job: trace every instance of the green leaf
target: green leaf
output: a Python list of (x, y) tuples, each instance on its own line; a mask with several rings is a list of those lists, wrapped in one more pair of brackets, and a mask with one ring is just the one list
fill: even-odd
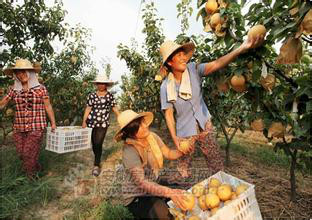
[(241, 3), (240, 4), (242, 8), (243, 8), (246, 2), (246, 0), (241, 0)]
[(292, 22), (287, 25), (286, 24), (286, 28), (291, 28), (297, 25), (298, 22), (294, 22), (296, 21)]
[(272, 33), (272, 35), (276, 37), (288, 29), (287, 25), (286, 27), (282, 27), (282, 28), (277, 27)]
[(265, 19), (263, 23), (264, 27), (265, 26), (271, 22), (271, 21), (275, 19), (272, 17), (268, 17), (270, 18)]
[(310, 113), (312, 112), (312, 101), (310, 101), (306, 103), (306, 111)]
[(205, 8), (201, 8), (203, 9), (200, 9), (198, 13), (197, 12), (196, 21), (198, 21), (199, 17), (202, 16), (203, 20), (205, 16), (206, 18), (207, 14), (205, 10)]
[(306, 13), (312, 8), (311, 4), (306, 5), (308, 4), (302, 4), (299, 10), (299, 16), (300, 20), (303, 16), (305, 16)]
[(204, 4), (206, 3), (206, 0), (197, 0), (197, 8), (199, 8)]

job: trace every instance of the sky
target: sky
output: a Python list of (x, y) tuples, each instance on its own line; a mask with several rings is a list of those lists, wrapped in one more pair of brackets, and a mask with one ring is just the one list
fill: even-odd
[[(64, 8), (67, 12), (64, 20), (71, 25), (81, 24), (82, 26), (92, 29), (90, 45), (95, 47), (94, 57), (93, 58), (101, 73), (101, 59), (109, 60), (112, 66), (111, 79), (114, 81), (120, 81), (121, 75), (128, 72), (125, 62), (121, 60), (117, 57), (117, 45), (121, 43), (130, 46), (131, 44), (131, 38), (135, 38), (139, 43), (142, 43), (144, 39), (142, 32), (143, 25), (142, 14), (140, 7), (141, 0), (94, 0), (90, 1), (84, 0), (63, 0)], [(177, 35), (181, 32), (180, 23), (180, 19), (177, 18), (177, 12), (176, 5), (182, 0), (155, 0), (155, 6), (158, 11), (158, 17), (165, 19), (162, 23), (163, 32), (166, 38), (174, 40)], [(196, 15), (198, 11), (195, 5), (197, 1), (193, 0), (192, 5), (194, 10), (193, 15), (189, 20), (190, 24), (190, 27), (187, 34), (204, 34), (201, 20), (196, 21)], [(141, 4), (141, 9), (144, 7)]]
[[(125, 61), (121, 60), (117, 57), (117, 45), (121, 44), (131, 46), (131, 39), (133, 38), (139, 43), (139, 47), (141, 47), (145, 37), (142, 33), (143, 26), (142, 15), (142, 11), (144, 3), (141, 6), (141, 0), (67, 0), (63, 0), (64, 8), (67, 12), (64, 20), (72, 26), (79, 24), (92, 30), (90, 45), (95, 47), (93, 61), (95, 61), (100, 72), (104, 71), (101, 64), (103, 59), (110, 62), (112, 68), (111, 79), (120, 83), (121, 75), (128, 73)], [(178, 14), (176, 6), (182, 0), (154, 0), (158, 18), (163, 18), (162, 25), (163, 33), (167, 39), (174, 40), (177, 35), (181, 33), (181, 22), (177, 15)], [(207, 35), (203, 30), (201, 18), (196, 22), (196, 16), (199, 10), (196, 5), (198, 0), (192, 0), (191, 6), (194, 8), (193, 14), (189, 19), (190, 26), (186, 34), (189, 35), (193, 34), (198, 35), (200, 34)], [(260, 0), (248, 0), (243, 10), (243, 14), (246, 13), (251, 3), (257, 2)], [(53, 4), (54, 0), (47, 0), (47, 4)], [(144, 0), (149, 3), (152, 0)]]

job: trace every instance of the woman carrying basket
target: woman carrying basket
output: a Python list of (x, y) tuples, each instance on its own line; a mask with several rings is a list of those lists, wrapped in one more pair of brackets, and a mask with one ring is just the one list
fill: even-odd
[(30, 61), (26, 59), (17, 59), (14, 67), (5, 69), (4, 73), (13, 77), (14, 79), (14, 84), (7, 95), (0, 101), (0, 107), (3, 108), (7, 105), (10, 100), (14, 101), (16, 109), (13, 126), (13, 136), (15, 143), (17, 152), (22, 161), (22, 166), (28, 177), (32, 178), (41, 168), (38, 159), (41, 144), (44, 131), (47, 125), (46, 116), (46, 112), (50, 120), (52, 132), (55, 130), (56, 126), (54, 113), (50, 101), (47, 89), (38, 82), (37, 74), (42, 70), (39, 66), (36, 67), (32, 65)]

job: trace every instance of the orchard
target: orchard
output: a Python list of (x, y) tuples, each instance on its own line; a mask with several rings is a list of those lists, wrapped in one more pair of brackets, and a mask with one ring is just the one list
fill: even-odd
[[(212, 121), (217, 139), (221, 146), (226, 171), (241, 178), (247, 178), (256, 186), (257, 198), (263, 218), (311, 218), (312, 212), (311, 186), (312, 180), (312, 41), (312, 3), (308, 0), (264, 0), (260, 1), (230, 0), (180, 0), (176, 6), (177, 12), (172, 12), (181, 22), (180, 31), (174, 40), (178, 45), (191, 41), (197, 46), (190, 62), (201, 63), (213, 61), (239, 47), (245, 40), (254, 39), (261, 35), (265, 36), (264, 40), (237, 58), (227, 66), (203, 79), (202, 86), (205, 101), (212, 116)], [(0, 100), (7, 94), (15, 79), (4, 75), (3, 69), (14, 64), (16, 57), (29, 59), (35, 65), (40, 65), (42, 69), (38, 76), (39, 81), (47, 87), (55, 115), (57, 126), (81, 125), (87, 95), (94, 90), (92, 82), (99, 71), (93, 58), (95, 49), (91, 44), (92, 31), (80, 25), (72, 26), (65, 22), (66, 11), (61, 0), (57, 0), (51, 6), (40, 0), (24, 1), (3, 1), (0, 8), (3, 26), (0, 30), (3, 41), (3, 47), (0, 58)], [(57, 155), (42, 149), (41, 158), (47, 168), (39, 179), (30, 181), (21, 173), (12, 138), (12, 124), (16, 107), (11, 103), (0, 111), (0, 151), (6, 156), (1, 158), (0, 165), (2, 174), (0, 192), (0, 219), (100, 219), (122, 219), (129, 214), (120, 203), (120, 194), (108, 195), (105, 187), (115, 187), (120, 191), (120, 182), (111, 176), (91, 179), (89, 170), (91, 150), (74, 152), (66, 155)], [(166, 38), (162, 26), (166, 21), (159, 17), (156, 5), (153, 0), (141, 2), (144, 40), (141, 46), (133, 38), (130, 45), (121, 42), (117, 48), (117, 58), (126, 64), (128, 71), (121, 76), (117, 102), (121, 110), (131, 109), (137, 112), (150, 111), (154, 114), (152, 128), (169, 146), (173, 145), (160, 102), (160, 84), (167, 74), (159, 70), (163, 60), (158, 50)], [(213, 216), (221, 206), (225, 206), (247, 190), (248, 186), (243, 184), (233, 186), (212, 178), (206, 187), (198, 183), (185, 196), (186, 208), (182, 213), (171, 209), (177, 219), (186, 219), (184, 214), (196, 207), (203, 211), (210, 210)], [(110, 146), (103, 151), (103, 166), (116, 174), (122, 165), (122, 145), (113, 141), (114, 134), (120, 128), (113, 117), (105, 145)], [(245, 149), (244, 143), (236, 143), (240, 136), (247, 140), (249, 132), (263, 139), (262, 145), (252, 144)], [(188, 34), (193, 14), (203, 30), (198, 34)], [(102, 69), (109, 75), (114, 67), (106, 60)], [(258, 158), (260, 154), (252, 155), (256, 148), (264, 154), (262, 161)], [(189, 142), (185, 141), (180, 144), (182, 151), (187, 149)], [(195, 215), (187, 219), (201, 219)], [(170, 168), (176, 164), (169, 162)], [(121, 14), (119, 19), (126, 19)], [(97, 190), (102, 190), (100, 195)]]
[[(311, 138), (311, 109), (312, 104), (311, 75), (311, 65), (312, 55), (311, 46), (312, 40), (311, 36), (312, 32), (311, 27), (312, 4), (308, 1), (267, 1), (249, 4), (248, 12), (243, 15), (242, 10), (246, 1), (239, 2), (220, 0), (197, 0), (197, 20), (203, 24), (203, 31), (208, 34), (185, 36), (185, 29), (188, 25), (188, 20), (184, 18), (191, 14), (194, 10), (188, 10), (191, 1), (183, 1), (177, 7), (182, 20), (181, 25), (182, 33), (177, 37), (176, 42), (181, 43), (192, 40), (196, 46), (196, 50), (192, 60), (198, 63), (206, 62), (216, 59), (237, 47), (247, 38), (253, 38), (260, 34), (266, 34), (265, 41), (241, 56), (228, 66), (211, 77), (207, 77), (203, 83), (206, 102), (213, 116), (213, 121), (218, 130), (225, 135), (226, 143), (226, 164), (230, 164), (230, 143), (238, 129), (242, 131), (252, 129), (259, 131), (267, 138), (268, 142), (274, 141), (274, 151), (281, 149), (292, 162), (289, 168), (291, 188), (290, 196), (292, 200), (296, 201), (296, 179), (295, 172), (297, 168), (306, 168), (311, 169), (311, 155), (312, 151)], [(128, 76), (123, 77), (121, 101), (122, 108), (131, 108), (143, 111), (149, 110), (156, 114), (158, 123), (163, 122), (163, 116), (160, 111), (159, 90), (160, 84), (155, 83), (153, 79), (162, 80), (164, 76), (159, 71), (160, 55), (155, 53), (164, 39), (161, 27), (161, 19), (157, 18), (156, 11), (153, 4), (146, 4), (143, 19), (145, 26), (143, 31), (146, 35), (144, 53), (139, 53), (139, 48), (135, 44), (130, 48), (124, 45), (119, 46), (119, 57), (125, 60), (130, 71)], [(281, 43), (280, 53), (274, 48)], [(233, 132), (226, 129), (234, 128)]]
[[(89, 30), (81, 26), (71, 27), (64, 22), (65, 11), (62, 8), (62, 2), (57, 2), (51, 9), (41, 1), (29, 1), (19, 7), (8, 2), (2, 4), (2, 9), (5, 14), (3, 18), (3, 22), (6, 27), (3, 40), (4, 48), (1, 55), (0, 61), (1, 69), (14, 64), (16, 57), (25, 58), (31, 60), (34, 64), (41, 65), (42, 69), (39, 75), (39, 81), (46, 86), (49, 92), (59, 126), (73, 124), (79, 120), (85, 106), (85, 97), (92, 89), (92, 84), (88, 82), (94, 78), (97, 71), (95, 65), (91, 60), (91, 56), (93, 48), (88, 44), (90, 36)], [(4, 139), (11, 130), (11, 125), (14, 114), (14, 109), (12, 105), (8, 105), (1, 113), (0, 125)], [(1, 71), (0, 84), (1, 82), (0, 93), (1, 99), (9, 90), (9, 86), (13, 84), (13, 79), (5, 76)], [(64, 48), (60, 51), (57, 51), (53, 48), (56, 41)], [(31, 43), (34, 40), (35, 44)]]

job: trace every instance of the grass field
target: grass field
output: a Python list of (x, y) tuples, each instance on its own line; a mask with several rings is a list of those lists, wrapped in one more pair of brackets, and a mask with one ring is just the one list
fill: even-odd
[[(114, 182), (114, 178), (108, 178), (103, 172), (97, 179), (91, 176), (93, 157), (90, 149), (61, 155), (43, 150), (40, 156), (40, 161), (44, 168), (37, 180), (28, 180), (19, 169), (21, 165), (16, 155), (12, 141), (8, 141), (0, 149), (2, 157), (0, 161), (1, 169), (1, 185), (0, 189), (1, 195), (0, 219), (47, 220), (101, 220), (131, 218), (125, 208), (119, 204), (119, 198), (108, 194), (105, 190), (112, 186), (119, 187), (118, 183)], [(256, 196), (264, 219), (307, 219), (312, 216), (312, 179), (311, 170), (302, 170), (297, 172), (298, 199), (296, 203), (291, 202), (289, 198), (290, 187), (288, 174), (289, 160), (282, 152), (274, 152), (271, 146), (264, 141), (254, 140), (249, 135), (247, 140), (244, 134), (238, 134), (231, 146), (231, 165), (224, 170), (230, 174), (256, 185)], [(114, 172), (121, 162), (121, 144), (111, 141), (117, 128), (116, 122), (113, 121), (105, 140), (102, 158), (102, 167)], [(170, 137), (165, 127), (160, 130), (152, 129), (157, 133), (162, 134), (161, 136), (166, 143), (170, 143)], [(225, 144), (225, 140), (221, 136), (218, 140), (221, 146)], [(94, 193), (93, 189), (100, 189), (102, 193)], [(205, 164), (203, 160), (196, 160), (196, 162)]]

